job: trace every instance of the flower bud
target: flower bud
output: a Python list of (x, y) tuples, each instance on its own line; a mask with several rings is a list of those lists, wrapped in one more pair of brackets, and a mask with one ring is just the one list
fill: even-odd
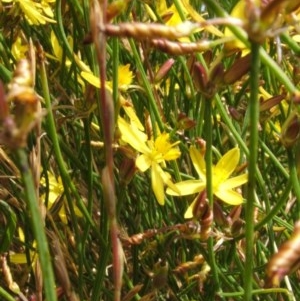
[(160, 67), (156, 74), (154, 78), (154, 82), (157, 83), (161, 81), (167, 74), (170, 70), (174, 64), (175, 60), (171, 58), (170, 58)]
[(224, 73), (224, 77), (223, 80), (226, 85), (230, 85), (234, 83), (238, 80), (248, 72), (250, 68), (250, 62), (251, 58), (249, 53), (248, 55), (245, 56), (237, 59), (229, 69)]
[(231, 106), (229, 106), (228, 109), (230, 115), (233, 119), (237, 121), (241, 121), (243, 117), (243, 115), (235, 108)]
[(284, 98), (284, 96), (282, 95), (279, 95), (275, 96), (263, 101), (260, 105), (260, 110), (261, 112), (264, 111), (268, 110), (280, 103)]
[(180, 130), (188, 130), (195, 127), (196, 126), (196, 122), (188, 117), (187, 117), (185, 113), (181, 112), (180, 112), (178, 116), (177, 123), (177, 128)]
[(120, 184), (123, 185), (125, 185), (129, 184), (134, 175), (136, 171), (135, 161), (134, 159), (125, 157), (122, 161), (120, 166), (119, 169)]
[(300, 132), (300, 119), (298, 113), (294, 112), (287, 118), (282, 127), (281, 140), (282, 144), (287, 148), (290, 148), (294, 146), (297, 142), (299, 138)]
[(214, 83), (214, 85), (218, 85), (222, 83), (223, 82), (224, 72), (224, 67), (222, 63), (220, 63), (215, 66), (214, 67), (211, 71), (209, 77), (210, 77), (210, 81)]
[(198, 62), (195, 62), (192, 66), (192, 78), (193, 76), (195, 86), (200, 92), (205, 93), (207, 88), (208, 80), (208, 75), (206, 70), (203, 65)]

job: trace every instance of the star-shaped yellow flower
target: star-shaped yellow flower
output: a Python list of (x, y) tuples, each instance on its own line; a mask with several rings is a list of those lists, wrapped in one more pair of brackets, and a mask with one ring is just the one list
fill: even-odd
[[(238, 205), (243, 203), (243, 196), (233, 189), (247, 182), (248, 178), (247, 174), (243, 174), (232, 178), (229, 178), (236, 168), (240, 158), (240, 151), (238, 147), (235, 147), (227, 152), (212, 169), (213, 173), (212, 177), (213, 187), (213, 194), (225, 203), (232, 205)], [(195, 147), (191, 146), (190, 149), (190, 156), (195, 169), (199, 176), (199, 180), (189, 180), (177, 183), (175, 185), (178, 191), (175, 191), (169, 187), (166, 192), (171, 195), (176, 196), (182, 196), (202, 192), (206, 187), (206, 167), (204, 157)], [(195, 199), (188, 208), (185, 214), (185, 218), (192, 218), (193, 216), (192, 212), (196, 199)]]
[[(128, 64), (126, 65), (120, 65), (118, 68), (118, 86), (119, 90), (124, 92), (125, 91), (129, 88), (130, 88), (134, 77), (133, 73), (130, 69), (130, 65)], [(82, 71), (81, 74), (82, 78), (86, 80), (89, 83), (97, 88), (100, 88), (100, 82), (99, 77), (95, 76), (91, 71)], [(106, 88), (110, 89), (111, 91), (113, 86), (112, 81), (106, 81)]]
[(176, 160), (180, 155), (180, 151), (175, 146), (179, 144), (179, 141), (172, 144), (169, 141), (169, 133), (161, 133), (155, 140), (148, 140), (147, 135), (132, 124), (128, 124), (123, 118), (119, 117), (118, 124), (119, 129), (122, 135), (121, 139), (136, 150), (141, 153), (136, 160), (136, 166), (142, 173), (151, 168), (151, 185), (156, 198), (160, 205), (164, 205), (164, 184), (176, 191), (178, 190), (171, 180), (171, 176), (162, 169), (161, 165), (165, 165), (165, 161)]

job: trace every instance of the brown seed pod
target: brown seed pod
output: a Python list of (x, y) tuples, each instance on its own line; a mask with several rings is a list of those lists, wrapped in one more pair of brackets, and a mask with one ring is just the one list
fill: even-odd
[(205, 190), (200, 193), (199, 193), (197, 201), (194, 206), (193, 210), (193, 214), (194, 218), (198, 219), (201, 227), (200, 234), (200, 239), (203, 240), (207, 240), (209, 237), (211, 233), (211, 227), (213, 220), (213, 212), (210, 207), (206, 198), (206, 192)]
[(117, 25), (111, 24), (107, 24), (99, 29), (104, 33), (109, 36), (126, 37), (130, 37), (139, 40), (153, 39), (158, 38), (175, 39), (183, 37), (188, 36), (194, 31), (199, 28), (199, 24), (186, 21), (176, 26), (167, 26), (163, 24), (155, 23), (151, 24), (147, 23), (137, 22), (120, 23)]
[(203, 264), (205, 261), (203, 255), (199, 254), (200, 255), (196, 255), (193, 259), (193, 261), (188, 261), (181, 264), (176, 267), (173, 271), (174, 273), (179, 274), (183, 274), (187, 272), (192, 269), (197, 268), (198, 268), (198, 266)]
[(280, 247), (277, 253), (272, 256), (267, 266), (266, 271), (266, 278), (265, 287), (270, 287), (279, 286), (281, 280), (287, 275), (291, 273), (296, 270), (299, 266), (300, 260), (300, 220), (295, 223), (294, 231), (291, 236), (290, 239), (283, 243)]
[(204, 41), (186, 43), (182, 42), (168, 41), (170, 40), (164, 39), (154, 39), (150, 41), (150, 42), (152, 46), (166, 53), (174, 55), (182, 55), (191, 54), (197, 52), (202, 52), (210, 49), (211, 45), (210, 46), (210, 42), (203, 40)]

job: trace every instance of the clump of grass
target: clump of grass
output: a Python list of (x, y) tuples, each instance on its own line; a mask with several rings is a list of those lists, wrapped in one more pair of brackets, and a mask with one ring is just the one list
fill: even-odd
[(264, 1), (260, 4), (249, 1), (229, 1), (219, 4), (214, 1), (142, 1), (118, 0), (110, 3), (106, 1), (28, 2), (2, 1), (0, 44), (0, 76), (3, 83), (0, 90), (0, 184), (0, 237), (1, 265), (0, 296), (5, 300), (137, 300), (275, 300), (297, 300), (300, 295), (298, 287), (299, 202), (300, 194), (298, 174), (299, 122), (299, 79), (297, 10), (299, 5), (288, 1)]

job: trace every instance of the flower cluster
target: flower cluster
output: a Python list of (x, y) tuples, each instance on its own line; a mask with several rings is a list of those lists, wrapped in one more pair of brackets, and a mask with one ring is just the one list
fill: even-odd
[(17, 13), (18, 6), (21, 9), (26, 19), (30, 25), (43, 25), (47, 23), (57, 23), (54, 19), (54, 15), (51, 7), (50, 4), (51, 3), (55, 2), (55, 0), (42, 0), (38, 2), (30, 0), (2, 0), (3, 3), (7, 3), (13, 5), (12, 9)]

